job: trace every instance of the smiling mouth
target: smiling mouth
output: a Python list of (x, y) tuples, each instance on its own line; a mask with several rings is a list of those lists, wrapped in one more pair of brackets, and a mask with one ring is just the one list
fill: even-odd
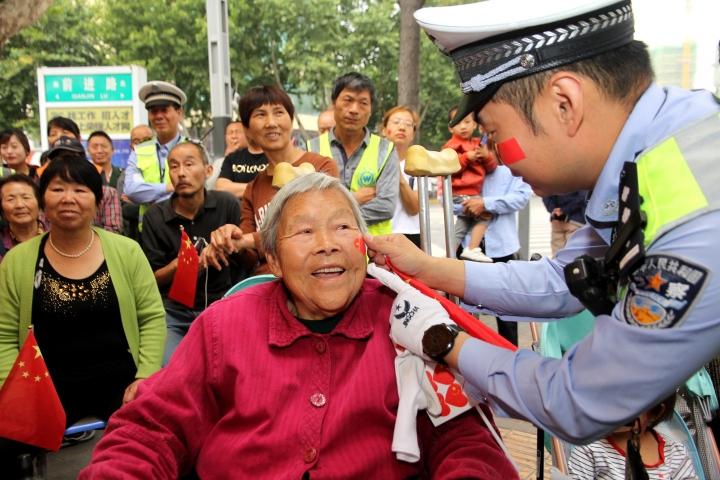
[(345, 273), (345, 269), (341, 267), (326, 267), (313, 271), (312, 275), (317, 278), (332, 278), (340, 276)]

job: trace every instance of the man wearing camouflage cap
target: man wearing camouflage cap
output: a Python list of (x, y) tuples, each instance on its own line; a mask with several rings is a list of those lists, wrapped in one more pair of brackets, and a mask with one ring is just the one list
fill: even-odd
[(150, 124), (155, 133), (153, 138), (136, 146), (128, 158), (124, 188), (124, 192), (132, 202), (140, 204), (140, 219), (139, 228), (142, 229), (142, 216), (148, 205), (167, 199), (171, 195), (173, 188), (166, 166), (167, 157), (170, 151), (181, 139), (180, 124), (183, 118), (183, 106), (186, 101), (186, 95), (181, 89), (171, 83), (162, 81), (151, 81), (142, 86), (139, 92), (139, 97), (146, 107)]
[(475, 4), (417, 10), (416, 19), (441, 50), (455, 60), (464, 96), (455, 121), (475, 112), (501, 161), (542, 195), (591, 190), (585, 214), (588, 224), (575, 233), (554, 260), (486, 264), (428, 257), (400, 237), (367, 238), (378, 265), (390, 259), (395, 268), (496, 314), (543, 318), (564, 318), (587, 308), (595, 315), (595, 329), (560, 359), (544, 358), (528, 350), (511, 352), (458, 333), (440, 306), (422, 304), (417, 292), (400, 287), (398, 312), (415, 312), (412, 318), (393, 316), (393, 339), (416, 354), (445, 361), (464, 375), (471, 393), (488, 399), (510, 415), (525, 418), (572, 443), (585, 443), (603, 436), (659, 402), (716, 355), (720, 344), (720, 259), (716, 246), (720, 233), (720, 169), (716, 166), (720, 144), (720, 107), (711, 93), (655, 85), (646, 45), (633, 39), (633, 13), (630, 1), (587, 0), (565, 1), (490, 0)]

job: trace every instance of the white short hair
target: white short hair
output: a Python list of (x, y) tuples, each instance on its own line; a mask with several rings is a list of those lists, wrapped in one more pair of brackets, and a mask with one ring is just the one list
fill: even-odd
[[(323, 173), (315, 172), (298, 177), (281, 188), (276, 194), (271, 201), (260, 232), (261, 243), (265, 253), (277, 254), (278, 232), (282, 210), (287, 202), (292, 198), (300, 194), (313, 191), (336, 190), (344, 196), (350, 205), (359, 228), (363, 234), (367, 233), (367, 225), (361, 214), (358, 203), (348, 189), (336, 178)], [(319, 209), (326, 206), (318, 206)]]

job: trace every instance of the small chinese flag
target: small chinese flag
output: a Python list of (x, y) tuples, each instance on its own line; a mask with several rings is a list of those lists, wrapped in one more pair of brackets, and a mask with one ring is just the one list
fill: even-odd
[(169, 298), (190, 308), (194, 308), (198, 273), (199, 267), (199, 257), (197, 251), (183, 228), (181, 234), (180, 247), (178, 255), (178, 264), (170, 290), (168, 294)]
[(52, 451), (56, 451), (60, 448), (66, 425), (66, 416), (49, 374), (32, 330), (31, 329), (0, 392), (0, 437), (6, 438)]

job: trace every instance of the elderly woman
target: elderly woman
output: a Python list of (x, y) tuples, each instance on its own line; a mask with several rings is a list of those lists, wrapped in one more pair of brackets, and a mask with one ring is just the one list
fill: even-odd
[(268, 162), (267, 168), (260, 172), (245, 188), (242, 203), (242, 220), (240, 225), (224, 225), (212, 233), (211, 246), (204, 251), (203, 261), (218, 269), (228, 265), (227, 255), (242, 253), (245, 258), (243, 263), (247, 264), (257, 261), (256, 273), (269, 273), (259, 235), (269, 205), (277, 190), (272, 184), (275, 167), (281, 163), (286, 162), (296, 166), (309, 162), (317, 172), (323, 172), (333, 176), (338, 176), (337, 164), (334, 160), (311, 152), (306, 152), (294, 146), (292, 139), (294, 108), (292, 101), (285, 91), (274, 85), (252, 87), (239, 101), (239, 111), (246, 134), (264, 153)]
[(108, 417), (124, 402), (134, 398), (138, 384), (160, 368), (165, 338), (165, 314), (153, 273), (139, 246), (133, 241), (91, 226), (102, 195), (102, 180), (94, 167), (83, 158), (57, 158), (50, 163), (40, 180), (40, 200), (52, 228), (48, 234), (35, 237), (11, 249), (0, 266), (0, 383), (4, 381), (32, 324), (39, 345), (70, 424), (86, 416)]
[(143, 384), (136, 400), (116, 413), (80, 479), (128, 477), (163, 479), (176, 478), (194, 468), (200, 478), (405, 478), (426, 474), (436, 478), (517, 478), (514, 470), (473, 410), (435, 429), (424, 411), (417, 416), (422, 458), (417, 464), (398, 461), (390, 449), (399, 398), (394, 369), (395, 350), (390, 341), (388, 319), (394, 294), (367, 275), (361, 234), (367, 230), (356, 202), (337, 179), (314, 172), (296, 179), (281, 189), (271, 203), (260, 235), (271, 270), (280, 280), (253, 287), (213, 304), (197, 319), (167, 367)]
[(21, 174), (14, 174), (0, 181), (0, 212), (7, 225), (0, 227), (0, 262), (8, 250), (16, 245), (44, 232), (44, 226), (40, 220), (38, 187), (28, 176)]

